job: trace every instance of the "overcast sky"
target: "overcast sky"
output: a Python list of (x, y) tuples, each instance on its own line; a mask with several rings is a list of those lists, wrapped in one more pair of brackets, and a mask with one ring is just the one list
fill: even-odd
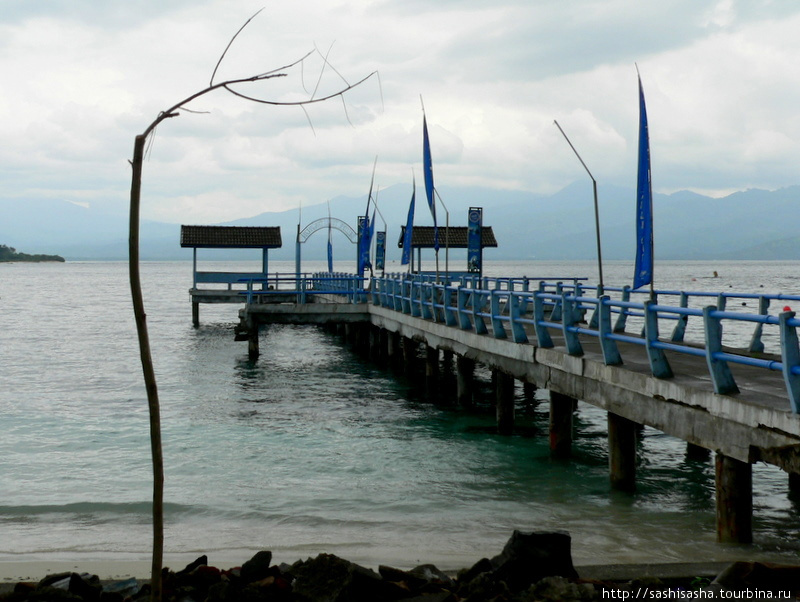
[(284, 78), (237, 89), (278, 102), (323, 95), (378, 70), (379, 74), (345, 96), (346, 108), (336, 100), (302, 109), (255, 104), (218, 91), (190, 103), (193, 111), (159, 125), (144, 172), (143, 217), (173, 222), (211, 223), (320, 203), (338, 195), (366, 195), (374, 158), (378, 157), (376, 184), (385, 187), (400, 183), (411, 189), (412, 167), (421, 186), (423, 96), (432, 146), (435, 179), (438, 187), (471, 185), (549, 193), (587, 176), (552, 121), (558, 120), (599, 182), (635, 187), (638, 114), (636, 63), (644, 85), (650, 125), (654, 191), (689, 189), (716, 196), (748, 188), (775, 189), (800, 183), (800, 4), (794, 0), (491, 0), (285, 0), (278, 2), (239, 0), (4, 0), (0, 22), (1, 199), (52, 198), (110, 208), (127, 207), (133, 140), (161, 111), (207, 86), (218, 58), (237, 29), (260, 8), (265, 8), (238, 37), (217, 74), (217, 80), (253, 75), (289, 64), (318, 47), (337, 71), (326, 69), (318, 85), (322, 62), (314, 55)]

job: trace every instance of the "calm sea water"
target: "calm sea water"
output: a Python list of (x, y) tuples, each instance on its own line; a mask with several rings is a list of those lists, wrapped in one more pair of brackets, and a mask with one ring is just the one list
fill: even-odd
[[(190, 307), (191, 263), (155, 262), (142, 265), (149, 327), (161, 398), (166, 470), (166, 555), (176, 565), (204, 552), (217, 565), (239, 564), (259, 549), (271, 549), (279, 562), (330, 552), (372, 567), (382, 563), (405, 567), (428, 561), (450, 570), (498, 553), (513, 530), (564, 529), (572, 533), (575, 562), (658, 562), (752, 558), (796, 561), (800, 546), (800, 504), (788, 497), (786, 474), (763, 464), (754, 467), (754, 546), (726, 546), (715, 544), (713, 464), (687, 460), (683, 443), (647, 428), (640, 449), (639, 490), (632, 497), (609, 490), (604, 413), (582, 403), (577, 414), (574, 459), (551, 461), (547, 441), (547, 404), (527, 403), (518, 391), (519, 422), (528, 434), (502, 438), (492, 433), (493, 412), (489, 405), (466, 411), (434, 405), (409, 383), (355, 355), (334, 336), (313, 327), (275, 326), (262, 332), (261, 357), (254, 363), (247, 360), (246, 344), (232, 340), (238, 306), (201, 306), (201, 327), (192, 328)], [(125, 262), (72, 262), (64, 264), (0, 264), (0, 560), (146, 559), (149, 553), (151, 477), (146, 398), (141, 374)], [(787, 263), (675, 263), (657, 265), (660, 288), (798, 293), (799, 266)], [(488, 264), (488, 274), (543, 276), (597, 275), (593, 263), (497, 263)], [(607, 264), (605, 283), (628, 283), (632, 270), (630, 264)], [(270, 267), (291, 272), (289, 263)]]

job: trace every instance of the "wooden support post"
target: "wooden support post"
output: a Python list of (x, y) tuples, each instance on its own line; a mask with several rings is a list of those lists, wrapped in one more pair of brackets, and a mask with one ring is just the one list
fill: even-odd
[(502, 435), (512, 435), (514, 426), (514, 390), (515, 380), (513, 376), (504, 373), (496, 369), (494, 372), (496, 386), (495, 390), (496, 396), (496, 412), (498, 433)]
[(195, 327), (199, 327), (199, 303), (194, 301), (192, 303), (192, 322)]
[(473, 405), (474, 374), (475, 368), (475, 361), (460, 355), (456, 359), (456, 392), (457, 402), (460, 406), (467, 407)]
[(439, 375), (439, 352), (438, 348), (432, 347), (426, 345), (425, 380), (427, 393), (430, 398), (438, 401)]
[(612, 488), (622, 491), (631, 492), (635, 491), (636, 485), (636, 457), (637, 423), (621, 416), (608, 412), (608, 436), (610, 480)]
[(740, 461), (717, 452), (715, 461), (716, 475), (716, 511), (717, 541), (721, 543), (752, 543), (752, 464)]
[(571, 456), (571, 452), (573, 436), (573, 415), (576, 399), (551, 390), (550, 395), (549, 428), (549, 439), (551, 456), (559, 458), (567, 458)]

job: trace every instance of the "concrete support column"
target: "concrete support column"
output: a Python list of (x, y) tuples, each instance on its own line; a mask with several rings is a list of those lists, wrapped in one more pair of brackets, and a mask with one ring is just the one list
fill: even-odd
[(467, 407), (471, 406), (473, 402), (474, 374), (475, 368), (475, 361), (460, 355), (456, 359), (456, 391), (457, 403), (462, 406)]
[(794, 497), (800, 497), (800, 473), (788, 473), (789, 491), (790, 495)]
[(740, 461), (717, 452), (715, 461), (716, 475), (716, 511), (717, 541), (721, 543), (752, 543), (752, 464)]
[(610, 480), (612, 488), (622, 491), (632, 492), (635, 490), (637, 423), (621, 416), (608, 412), (608, 436)]
[(690, 460), (701, 462), (707, 462), (710, 458), (711, 450), (698, 445), (687, 442), (686, 457)]
[(259, 325), (251, 319), (248, 319), (247, 323), (248, 339), (248, 356), (250, 360), (256, 360), (259, 355), (259, 342), (258, 338), (259, 332)]
[(532, 404), (535, 400), (535, 391), (537, 390), (537, 386), (533, 383), (527, 382), (523, 382), (523, 390), (525, 401)]
[(365, 327), (367, 331), (367, 342), (368, 346), (367, 349), (370, 357), (374, 362), (379, 363), (381, 354), (380, 339), (380, 328), (371, 324), (367, 324)]
[(356, 350), (360, 353), (369, 353), (370, 347), (370, 336), (372, 329), (371, 324), (359, 323), (355, 323), (354, 326), (356, 334)]
[(553, 457), (564, 458), (570, 457), (573, 437), (573, 415), (576, 399), (551, 390), (550, 395), (549, 422), (549, 432), (550, 452)]
[(381, 365), (385, 365), (388, 358), (388, 344), (389, 332), (384, 328), (379, 328), (378, 337), (378, 355)]
[(439, 374), (440, 370), (439, 363), (439, 352), (438, 348), (432, 347), (426, 345), (425, 366), (425, 380), (427, 393), (432, 399), (436, 399), (438, 395), (439, 379)]
[(386, 350), (387, 362), (392, 369), (396, 369), (400, 363), (399, 361), (402, 356), (401, 341), (400, 333), (393, 331), (387, 331)]
[(192, 322), (195, 327), (199, 326), (199, 302), (192, 302)]
[(511, 435), (514, 427), (514, 389), (515, 381), (514, 377), (495, 369), (494, 373), (496, 400), (496, 412), (498, 433), (502, 435)]
[(416, 370), (416, 366), (417, 358), (416, 354), (417, 350), (417, 345), (411, 338), (403, 337), (402, 340), (402, 345), (403, 363), (404, 371), (407, 376), (413, 376)]
[(453, 369), (454, 357), (453, 351), (447, 350), (442, 350), (442, 363), (444, 372), (452, 373)]

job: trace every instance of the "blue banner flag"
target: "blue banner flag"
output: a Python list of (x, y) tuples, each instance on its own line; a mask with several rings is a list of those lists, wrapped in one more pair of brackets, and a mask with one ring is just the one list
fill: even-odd
[(639, 107), (640, 111), (639, 128), (637, 191), (636, 212), (636, 238), (637, 244), (633, 288), (636, 289), (652, 282), (653, 278), (653, 225), (651, 171), (648, 127), (645, 101), (640, 76), (639, 78)]
[(431, 153), (427, 125), (425, 116), (423, 113), (423, 168), (425, 185), (427, 201), (433, 218), (434, 226), (434, 248), (437, 252), (440, 248), (439, 243), (438, 230), (434, 197), (434, 182), (433, 178)]
[(414, 216), (415, 206), (415, 180), (414, 182), (412, 191), (412, 195), (409, 207), (406, 225), (403, 238), (403, 247), (401, 259), (401, 265), (408, 265), (412, 256), (412, 236)]
[(478, 207), (470, 207), (468, 215), (468, 247), (467, 256), (468, 272), (482, 274), (482, 208)]
[(370, 243), (369, 233), (370, 229), (368, 216), (358, 216), (358, 245), (357, 266), (358, 274), (363, 277), (365, 271), (370, 265), (369, 257)]
[(385, 245), (386, 237), (386, 232), (382, 231), (378, 231), (376, 237), (375, 270), (384, 270), (385, 266), (385, 253), (386, 249)]

